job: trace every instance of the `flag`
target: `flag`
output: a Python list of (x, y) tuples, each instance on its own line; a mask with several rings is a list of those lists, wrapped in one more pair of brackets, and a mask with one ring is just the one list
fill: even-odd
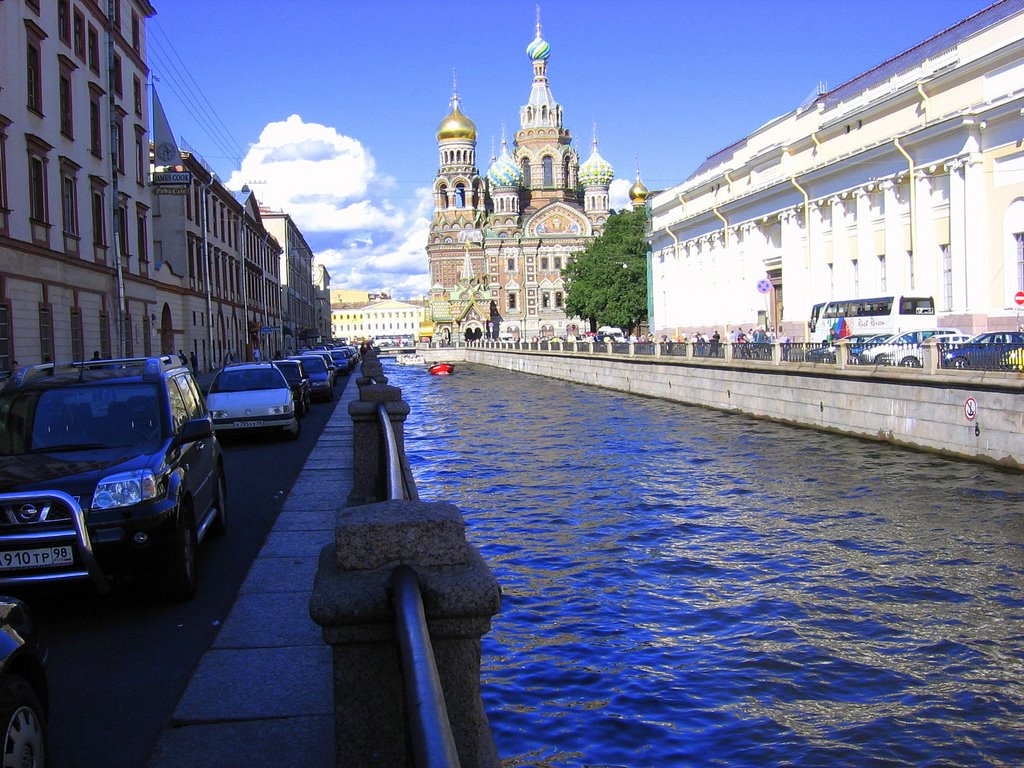
[(841, 339), (852, 335), (852, 332), (844, 317), (840, 317), (833, 326), (832, 331), (833, 339)]
[(153, 87), (153, 135), (155, 163), (156, 167), (171, 168), (182, 166), (183, 162), (172, 131), (154, 86)]

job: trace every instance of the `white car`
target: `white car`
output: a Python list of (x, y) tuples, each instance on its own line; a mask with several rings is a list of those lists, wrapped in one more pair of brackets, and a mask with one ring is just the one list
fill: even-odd
[(230, 365), (220, 370), (212, 382), (207, 398), (207, 404), (213, 420), (214, 429), (218, 434), (249, 431), (280, 431), (293, 440), (299, 436), (301, 427), (296, 411), (292, 392), (287, 380), (277, 367), (269, 363), (246, 363)]
[(943, 341), (950, 337), (963, 335), (960, 330), (953, 328), (938, 328), (925, 330), (909, 331), (891, 336), (881, 344), (866, 346), (860, 353), (858, 362), (868, 365), (898, 365), (920, 367), (923, 362), (919, 345), (928, 339), (935, 337), (941, 337)]

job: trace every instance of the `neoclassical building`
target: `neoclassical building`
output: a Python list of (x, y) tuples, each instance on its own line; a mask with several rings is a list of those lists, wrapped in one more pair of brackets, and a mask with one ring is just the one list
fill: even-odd
[(435, 340), (500, 335), (527, 338), (580, 332), (580, 320), (566, 316), (564, 309), (565, 289), (560, 271), (574, 252), (582, 250), (600, 233), (609, 214), (609, 186), (614, 176), (613, 168), (598, 154), (596, 136), (589, 158), (581, 164), (569, 130), (564, 126), (562, 105), (554, 100), (546, 73), (551, 47), (542, 39), (539, 20), (535, 38), (526, 49), (534, 71), (529, 101), (520, 108), (520, 122), (511, 150), (503, 134), (500, 156), (493, 157), (485, 177), (479, 173), (476, 156), (477, 132), (473, 121), (461, 111), (458, 93), (453, 93), (451, 110), (438, 127), (439, 170), (433, 185), (435, 209), (427, 246), (431, 285), (429, 313)]
[(934, 296), (938, 325), (958, 327), (967, 332), (1012, 328), (1019, 322), (1013, 295), (1024, 288), (1024, 8), (1018, 0), (1003, 0), (772, 121), (710, 157), (684, 182), (651, 196), (651, 328), (658, 334), (765, 325), (802, 340), (813, 304), (833, 298), (863, 298), (897, 293)]

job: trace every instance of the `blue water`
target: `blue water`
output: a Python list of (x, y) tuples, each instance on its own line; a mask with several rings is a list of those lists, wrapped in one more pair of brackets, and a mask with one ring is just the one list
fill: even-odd
[(483, 693), (497, 746), (507, 766), (1017, 766), (1024, 763), (1024, 475), (716, 412), (464, 364), (450, 377), (431, 377), (422, 369), (388, 365), (387, 372), (411, 406), (405, 441), (422, 498), (454, 501), (465, 514), (470, 541), (480, 549), (503, 587), (503, 605), (483, 643)]

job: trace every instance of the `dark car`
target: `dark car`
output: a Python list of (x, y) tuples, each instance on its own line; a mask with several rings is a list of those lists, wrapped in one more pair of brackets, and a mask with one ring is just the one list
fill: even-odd
[(197, 588), (197, 547), (208, 533), (223, 533), (226, 526), (226, 490), (223, 460), (205, 401), (190, 371), (174, 356), (46, 365), (20, 369), (0, 393), (0, 585), (26, 585), (89, 579), (101, 592), (117, 577), (154, 573), (161, 596), (170, 601), (192, 598)]
[(302, 417), (309, 411), (311, 400), (310, 380), (301, 361), (294, 359), (276, 360), (272, 363), (281, 371), (288, 383), (291, 390), (297, 414)]
[[(837, 359), (837, 341), (826, 341), (819, 347), (807, 349), (804, 357), (807, 362), (830, 363), (835, 363)], [(855, 334), (843, 338), (842, 341), (850, 345), (849, 356), (850, 361), (856, 362), (856, 357), (869, 340), (878, 337), (880, 341), (888, 335), (870, 334)]]
[(330, 350), (330, 354), (334, 361), (339, 372), (344, 373), (350, 373), (355, 364), (355, 357), (347, 348), (335, 348)]
[(46, 654), (26, 607), (20, 600), (0, 595), (0, 739), (3, 745), (4, 764), (35, 768), (47, 765), (47, 740), (49, 701), (47, 677), (44, 665)]
[(334, 397), (333, 388), (333, 377), (321, 355), (313, 353), (309, 353), (288, 358), (302, 362), (310, 382), (312, 400), (332, 401)]
[(1024, 332), (1014, 331), (998, 331), (979, 334), (962, 343), (944, 345), (941, 357), (941, 368), (964, 368), (998, 370), (1008, 368), (1006, 361), (1009, 353), (1024, 347)]

